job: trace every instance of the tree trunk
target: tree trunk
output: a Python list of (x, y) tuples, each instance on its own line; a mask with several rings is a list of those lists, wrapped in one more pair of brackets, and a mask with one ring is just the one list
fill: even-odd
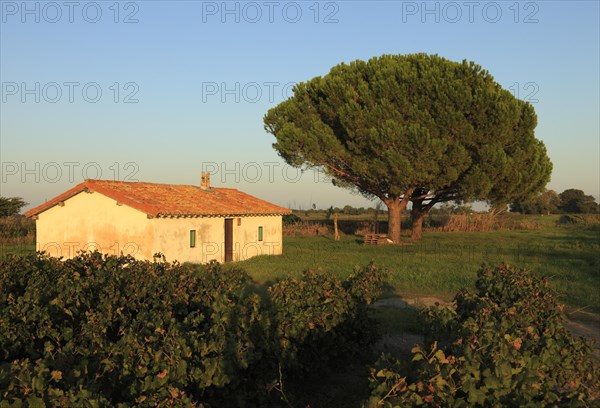
[(412, 220), (411, 239), (418, 240), (422, 239), (423, 224), (423, 220), (425, 212), (420, 210), (416, 205), (411, 212)]
[(400, 243), (401, 223), (401, 216), (409, 201), (414, 188), (409, 188), (404, 194), (403, 198), (395, 197), (389, 198), (382, 200), (388, 208), (388, 238), (398, 245)]
[(401, 208), (399, 200), (393, 200), (385, 204), (388, 206), (388, 238), (392, 240), (395, 243), (400, 243), (401, 225), (401, 217), (403, 208)]
[(388, 238), (395, 243), (400, 243), (401, 227), (401, 218), (403, 211), (408, 203), (408, 199), (401, 199), (397, 198), (395, 199), (390, 199), (385, 202), (388, 208)]

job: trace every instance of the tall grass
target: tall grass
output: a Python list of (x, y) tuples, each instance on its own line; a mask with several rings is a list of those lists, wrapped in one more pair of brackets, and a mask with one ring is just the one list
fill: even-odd
[(283, 226), (283, 236), (318, 235), (324, 235), (332, 233), (330, 227), (320, 222), (315, 222), (302, 221), (291, 224)]
[(499, 215), (491, 213), (474, 213), (472, 214), (453, 214), (448, 216), (442, 222), (440, 227), (433, 227), (432, 230), (438, 230), (446, 232), (479, 232), (497, 230), (528, 230), (541, 228), (543, 226), (532, 219), (515, 214), (507, 214)]
[[(283, 236), (308, 236), (334, 234), (333, 220), (308, 220), (306, 219), (295, 223), (283, 226)], [(340, 233), (348, 235), (361, 235), (380, 232), (380, 227), (382, 223), (357, 219), (358, 220), (338, 220), (338, 226)]]
[(0, 245), (24, 245), (35, 244), (35, 221), (21, 216), (13, 216), (9, 217), (4, 217), (0, 218)]
[[(424, 220), (424, 230), (429, 231), (452, 232), (479, 232), (501, 230), (529, 230), (543, 228), (549, 221), (558, 222), (558, 216), (547, 217), (531, 216), (508, 213), (499, 215), (488, 213), (456, 214), (438, 214), (427, 215)], [(348, 235), (363, 235), (371, 233), (384, 233), (388, 231), (387, 219), (380, 215), (377, 221), (370, 215), (358, 215), (353, 218), (340, 219), (338, 223), (341, 233)], [(333, 221), (324, 217), (318, 218), (313, 215), (305, 218), (301, 221), (288, 225), (284, 225), (283, 236), (320, 235), (332, 234), (333, 229)], [(411, 220), (407, 213), (402, 218), (402, 229), (408, 231), (411, 227)], [(582, 223), (582, 219), (571, 217), (567, 223)], [(590, 225), (590, 221), (585, 218), (585, 224)]]

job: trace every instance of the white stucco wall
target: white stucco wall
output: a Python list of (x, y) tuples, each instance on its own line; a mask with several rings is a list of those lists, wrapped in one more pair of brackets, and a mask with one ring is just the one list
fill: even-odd
[[(66, 200), (63, 206), (55, 206), (39, 214), (36, 224), (37, 234), (37, 250), (45, 251), (51, 255), (70, 258), (76, 255), (77, 251), (97, 249), (102, 252), (115, 255), (123, 253), (132, 255), (139, 259), (152, 260), (155, 253), (163, 253), (168, 261), (203, 263), (215, 260), (223, 263), (225, 256), (225, 217), (155, 218), (149, 219), (145, 213), (124, 205), (117, 205), (116, 201), (99, 193), (90, 193), (82, 192)], [(240, 218), (240, 226), (237, 217), (233, 218), (233, 261), (242, 260), (258, 255), (282, 255), (282, 223), (281, 216), (248, 216)], [(190, 230), (196, 230), (196, 246), (190, 249)], [(258, 227), (263, 226), (263, 241), (258, 240)]]
[(115, 255), (130, 254), (139, 259), (151, 259), (154, 236), (154, 231), (145, 214), (125, 205), (117, 205), (116, 201), (99, 193), (92, 193), (82, 192), (65, 201), (63, 206), (55, 206), (39, 214), (36, 223), (36, 232), (37, 250), (44, 251), (53, 256), (74, 257), (78, 251), (97, 249), (101, 252)]
[[(225, 217), (204, 217), (200, 218), (158, 218), (151, 220), (154, 226), (155, 236), (154, 252), (162, 252), (169, 261), (176, 260), (183, 262), (205, 263), (214, 260), (223, 262), (225, 257)], [(282, 225), (281, 216), (249, 216), (245, 217), (239, 217), (242, 225), (238, 225), (238, 217), (233, 217), (233, 261), (243, 260), (258, 255), (280, 255), (282, 251)], [(190, 230), (196, 230), (196, 244), (195, 248), (190, 248)], [(258, 240), (258, 226), (263, 226), (263, 241)]]

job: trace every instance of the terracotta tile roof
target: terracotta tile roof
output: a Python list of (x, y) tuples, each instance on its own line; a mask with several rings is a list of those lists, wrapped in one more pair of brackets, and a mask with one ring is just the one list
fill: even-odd
[(247, 194), (235, 189), (225, 188), (212, 188), (208, 190), (202, 190), (199, 186), (187, 185), (159, 184), (140, 182), (127, 182), (103, 180), (85, 180), (84, 182), (39, 206), (29, 210), (24, 214), (28, 217), (36, 215), (84, 191), (91, 191), (99, 193), (154, 217), (167, 216), (202, 216), (288, 214), (291, 210), (275, 205)]

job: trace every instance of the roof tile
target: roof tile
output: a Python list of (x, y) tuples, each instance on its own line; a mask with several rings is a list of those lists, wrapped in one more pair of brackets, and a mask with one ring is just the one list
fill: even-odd
[(128, 182), (104, 180), (85, 180), (84, 182), (47, 202), (26, 212), (25, 215), (29, 217), (36, 215), (83, 191), (92, 191), (97, 192), (154, 217), (167, 216), (204, 216), (289, 214), (290, 210), (270, 203), (235, 189), (225, 188), (212, 188), (208, 190), (202, 190), (199, 186), (187, 185), (160, 184), (141, 182)]

